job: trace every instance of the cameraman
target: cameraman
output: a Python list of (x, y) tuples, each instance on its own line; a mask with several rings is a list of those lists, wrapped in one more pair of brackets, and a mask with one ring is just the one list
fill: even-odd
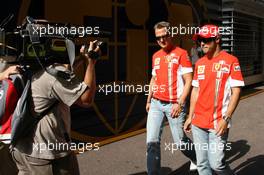
[[(93, 101), (96, 87), (95, 78), (95, 69), (96, 59), (91, 59), (88, 55), (84, 54), (82, 57), (88, 61), (88, 65), (85, 72), (84, 80), (80, 81), (76, 76), (68, 80), (50, 75), (47, 71), (42, 70), (33, 75), (31, 87), (32, 92), (33, 112), (41, 113), (46, 110), (50, 109), (48, 113), (39, 121), (35, 128), (33, 135), (18, 141), (12, 152), (13, 159), (16, 163), (19, 170), (19, 175), (28, 175), (32, 174), (43, 175), (78, 175), (79, 171), (77, 159), (75, 154), (70, 148), (71, 143), (70, 138), (70, 129), (71, 125), (70, 110), (70, 106), (74, 104), (81, 106), (88, 107)], [(54, 64), (50, 66), (59, 70), (67, 72), (67, 70), (63, 64)], [(99, 46), (94, 49), (95, 41), (94, 42), (90, 42), (89, 49), (99, 53), (100, 51)], [(83, 47), (80, 53), (84, 53), (84, 49)]]

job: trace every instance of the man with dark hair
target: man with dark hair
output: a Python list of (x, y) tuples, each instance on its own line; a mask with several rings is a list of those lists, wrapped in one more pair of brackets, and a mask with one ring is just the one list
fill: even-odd
[(196, 161), (194, 149), (191, 149), (191, 141), (185, 134), (183, 130), (183, 124), (185, 120), (186, 113), (185, 102), (190, 90), (192, 78), (192, 65), (188, 57), (187, 51), (175, 46), (172, 41), (172, 38), (169, 34), (170, 23), (166, 22), (159, 22), (154, 27), (156, 39), (161, 49), (154, 54), (152, 60), (152, 77), (150, 83), (150, 91), (147, 100), (146, 109), (148, 113), (147, 124), (147, 164), (148, 174), (155, 175), (160, 173), (160, 140), (163, 126), (164, 115), (167, 117), (175, 144), (179, 150), (180, 148), (184, 155), (191, 159), (194, 163)]
[(193, 137), (197, 159), (197, 166), (199, 175), (212, 175), (212, 169), (219, 175), (229, 175), (233, 174), (229, 167), (225, 161), (225, 148), (228, 147), (227, 142), (228, 133), (231, 122), (231, 117), (237, 106), (239, 101), (240, 90), (244, 83), (238, 60), (236, 57), (229, 54), (225, 51), (221, 50), (219, 30), (218, 26), (212, 25), (206, 25), (201, 28), (200, 32), (195, 36), (199, 43), (205, 55), (196, 62), (194, 77), (192, 82), (193, 90), (192, 88), (190, 110), (188, 118), (185, 123), (184, 130), (188, 132), (192, 129)]
[[(42, 113), (48, 109), (49, 111), (37, 124), (33, 134), (17, 141), (17, 143), (12, 151), (12, 156), (16, 163), (19, 170), (19, 175), (28, 175), (32, 174), (45, 175), (79, 175), (79, 170), (76, 156), (71, 148), (70, 131), (71, 126), (70, 109), (71, 105), (76, 104), (85, 107), (89, 107), (93, 100), (96, 88), (95, 79), (95, 69), (96, 59), (91, 59), (88, 55), (84, 55), (82, 58), (89, 62), (82, 82), (75, 76), (73, 76), (69, 79), (65, 79), (61, 77), (51, 75), (45, 69), (33, 74), (31, 87), (33, 108), (32, 113)], [(64, 65), (58, 64), (54, 64), (49, 67), (65, 72), (69, 71)], [(90, 42), (89, 50), (93, 50), (95, 52), (100, 52), (99, 47), (94, 48), (95, 42)]]
[(167, 31), (169, 35), (170, 25), (170, 23), (165, 21), (161, 21), (161, 22), (156, 23), (153, 28), (154, 28), (154, 31), (158, 29), (161, 29), (165, 27), (166, 29), (166, 33)]

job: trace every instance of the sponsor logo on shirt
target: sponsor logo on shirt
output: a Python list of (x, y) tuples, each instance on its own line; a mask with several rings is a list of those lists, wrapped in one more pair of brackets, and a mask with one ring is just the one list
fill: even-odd
[(154, 68), (155, 70), (160, 69), (160, 65), (155, 65)]
[(156, 58), (154, 62), (154, 65), (159, 65), (160, 63), (160, 58)]
[(214, 63), (213, 65), (212, 72), (216, 72), (229, 73), (230, 71), (230, 65), (228, 64), (221, 63), (223, 64), (219, 63)]
[(219, 63), (214, 63), (213, 66), (212, 72), (217, 72), (221, 70), (221, 64)]
[(188, 54), (187, 57), (186, 57), (188, 61), (191, 61), (190, 56)]
[(225, 73), (229, 73), (230, 71), (230, 65), (226, 64), (222, 64), (221, 68), (221, 72)]
[(204, 74), (205, 70), (205, 65), (199, 65), (198, 68), (197, 73), (200, 74)]
[(234, 63), (234, 71), (241, 71), (240, 65), (238, 63)]
[(177, 58), (173, 58), (172, 61), (172, 63), (177, 64), (178, 64), (178, 59)]
[(199, 76), (198, 74), (198, 80), (202, 80), (205, 79), (205, 75), (204, 74), (200, 74)]
[(175, 55), (176, 54), (172, 53), (169, 55), (165, 56), (165, 60), (167, 64), (168, 63), (172, 62), (173, 63), (178, 64), (179, 56), (175, 56)]

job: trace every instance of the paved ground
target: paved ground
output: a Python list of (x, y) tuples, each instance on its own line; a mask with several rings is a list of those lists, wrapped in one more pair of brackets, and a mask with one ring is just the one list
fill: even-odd
[[(239, 105), (233, 117), (233, 126), (230, 132), (229, 140), (232, 144), (232, 149), (227, 155), (231, 168), (235, 170), (238, 175), (263, 175), (264, 173), (262, 166), (264, 169), (264, 136), (264, 93), (260, 93), (260, 94), (241, 100)], [(146, 174), (146, 147), (145, 142), (146, 134), (145, 133), (103, 146), (97, 151), (90, 151), (77, 155), (80, 167), (81, 175), (142, 175)], [(162, 171), (164, 175), (167, 174), (173, 175), (175, 174), (184, 175), (188, 174), (189, 161), (178, 151), (173, 153), (167, 150), (165, 152), (165, 143), (172, 143), (172, 138), (168, 126), (166, 126), (163, 133), (161, 146), (162, 154)]]

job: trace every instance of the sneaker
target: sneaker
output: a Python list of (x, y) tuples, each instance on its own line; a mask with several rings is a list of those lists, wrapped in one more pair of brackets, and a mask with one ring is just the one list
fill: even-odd
[(192, 161), (191, 160), (190, 167), (190, 171), (197, 171), (197, 165)]

